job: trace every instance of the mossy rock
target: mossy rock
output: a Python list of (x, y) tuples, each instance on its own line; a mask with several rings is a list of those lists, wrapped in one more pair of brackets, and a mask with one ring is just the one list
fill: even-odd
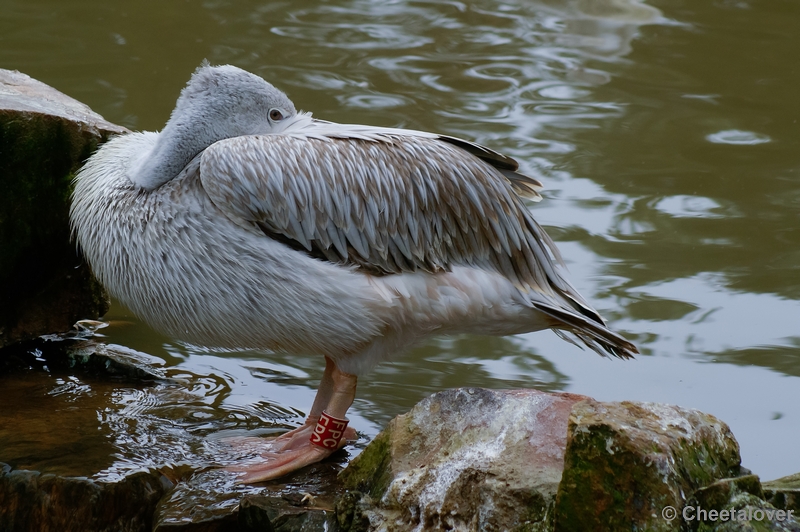
[(587, 398), (571, 394), (539, 392), (535, 390), (490, 390), (478, 388), (462, 388), (438, 393), (420, 402), (409, 413), (396, 417), (338, 477), (348, 492), (337, 500), (336, 511), (340, 529), (353, 531), (374, 530), (398, 531), (411, 530), (500, 530), (532, 532), (551, 530), (556, 491), (561, 477), (568, 419), (572, 406)]
[(741, 473), (739, 447), (727, 425), (708, 414), (675, 406), (651, 403), (601, 403), (590, 400), (574, 406), (569, 422), (564, 470), (556, 501), (555, 531), (595, 530), (681, 531), (681, 519), (668, 520), (661, 515), (664, 508), (671, 507), (680, 512), (687, 496), (721, 478), (737, 476)]
[(681, 513), (684, 529), (693, 532), (800, 532), (800, 526), (794, 516), (794, 511), (778, 508), (766, 501), (762, 485), (756, 475), (746, 475), (736, 478), (721, 479), (703, 488), (698, 489), (687, 501)]

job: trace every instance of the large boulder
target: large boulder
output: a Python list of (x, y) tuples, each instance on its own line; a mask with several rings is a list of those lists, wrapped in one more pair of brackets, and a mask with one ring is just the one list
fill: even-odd
[(402, 530), (551, 530), (553, 507), (562, 472), (569, 414), (574, 405), (587, 398), (578, 395), (524, 390), (498, 391), (467, 387), (438, 393), (422, 401), (407, 414), (398, 416), (339, 476), (351, 493), (340, 500), (337, 508), (343, 529)]
[[(741, 476), (739, 447), (726, 424), (705, 413), (669, 405), (646, 403), (602, 403), (577, 395), (518, 390), (459, 389), (442, 392), (422, 401), (411, 412), (397, 417), (339, 476), (347, 491), (337, 502), (337, 517), (343, 530), (368, 530), (395, 531), (439, 529), (473, 531), (681, 530), (685, 524), (679, 514), (692, 494), (718, 480)], [(676, 516), (663, 513), (666, 507), (675, 508)]]
[(0, 250), (0, 347), (44, 334), (66, 331), (78, 320), (102, 315), (107, 309), (106, 296), (76, 252), (75, 245), (70, 242), (68, 211), (74, 173), (96, 148), (111, 135), (128, 132), (125, 128), (109, 123), (85, 105), (22, 73), (0, 69)]

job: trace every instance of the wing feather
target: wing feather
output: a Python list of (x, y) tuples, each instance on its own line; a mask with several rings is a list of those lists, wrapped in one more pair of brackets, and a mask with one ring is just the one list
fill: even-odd
[(542, 187), (536, 180), (517, 173), (515, 160), (466, 141), (429, 134), (404, 134), (399, 130), (337, 130), (335, 124), (324, 123), (322, 129), (290, 134), (238, 137), (217, 142), (204, 152), (201, 162), (201, 183), (215, 204), (231, 217), (259, 227), (267, 235), (317, 258), (363, 269), (371, 274), (384, 275), (421, 270), (434, 273), (462, 263), (498, 271), (522, 289), (554, 294), (571, 289), (553, 265), (560, 260), (553, 243), (533, 219), (520, 196), (520, 188), (530, 198)]

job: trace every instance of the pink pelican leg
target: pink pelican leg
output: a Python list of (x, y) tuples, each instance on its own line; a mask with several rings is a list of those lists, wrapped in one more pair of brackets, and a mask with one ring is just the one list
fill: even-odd
[(246, 473), (238, 481), (245, 483), (261, 482), (274, 479), (306, 466), (320, 461), (345, 445), (348, 439), (355, 439), (355, 430), (348, 426), (338, 443), (334, 448), (320, 446), (311, 442), (323, 412), (333, 419), (345, 419), (347, 411), (354, 401), (357, 382), (357, 376), (342, 372), (330, 358), (326, 357), (326, 367), (312, 409), (303, 425), (269, 442), (267, 451), (261, 454), (265, 462), (249, 466), (236, 466), (228, 469)]

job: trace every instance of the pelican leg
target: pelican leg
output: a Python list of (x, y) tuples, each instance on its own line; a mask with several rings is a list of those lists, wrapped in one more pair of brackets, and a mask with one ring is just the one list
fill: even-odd
[(326, 367), (320, 382), (311, 410), (303, 424), (299, 427), (270, 440), (270, 450), (275, 451), (280, 451), (293, 448), (297, 442), (309, 438), (319, 420), (320, 415), (327, 406), (330, 401), (333, 394), (333, 379), (332, 374), (335, 367), (334, 361), (326, 356)]
[(262, 453), (265, 463), (250, 466), (234, 467), (229, 469), (246, 473), (238, 481), (244, 483), (260, 482), (274, 479), (311, 464), (322, 460), (345, 445), (347, 440), (355, 437), (355, 430), (348, 427), (337, 449), (327, 449), (311, 443), (311, 438), (320, 415), (324, 411), (329, 415), (336, 418), (344, 418), (355, 397), (357, 377), (343, 372), (336, 367), (332, 360), (326, 358), (326, 369), (318, 393), (308, 417), (304, 425), (279, 438), (292, 434), (277, 446), (273, 446), (277, 441), (273, 441), (267, 452)]
[(312, 424), (316, 424), (320, 415), (330, 401), (334, 390), (333, 372), (336, 367), (334, 361), (330, 358), (325, 356), (326, 365), (313, 405), (306, 421), (306, 425), (313, 419)]

